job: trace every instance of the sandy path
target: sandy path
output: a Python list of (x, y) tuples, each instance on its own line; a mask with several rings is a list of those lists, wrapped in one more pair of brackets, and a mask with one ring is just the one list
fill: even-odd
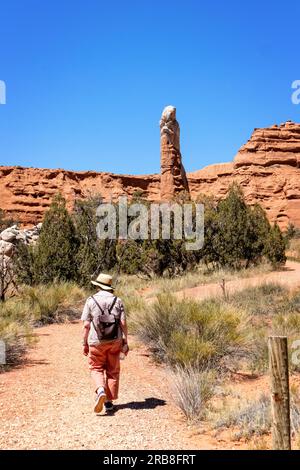
[[(234, 443), (229, 440), (213, 438), (211, 433), (202, 429), (200, 433), (187, 426), (178, 410), (173, 404), (168, 387), (168, 376), (164, 367), (159, 367), (151, 361), (145, 348), (133, 341), (134, 347), (129, 356), (122, 364), (121, 392), (116, 414), (95, 416), (93, 412), (93, 393), (85, 358), (81, 355), (80, 340), (81, 325), (77, 322), (71, 324), (51, 325), (36, 330), (39, 341), (28, 353), (26, 364), (0, 376), (0, 449), (206, 449), (243, 447), (242, 443)], [(291, 288), (300, 286), (300, 263), (290, 261), (284, 270), (246, 279), (228, 281), (227, 286), (228, 292), (259, 284), (263, 281), (278, 282)], [(222, 294), (218, 283), (184, 290), (177, 294), (200, 298)], [(255, 390), (264, 389), (266, 378), (256, 381), (243, 381), (242, 390), (254, 385)]]
[[(258, 276), (248, 278), (236, 279), (226, 282), (226, 290), (229, 295), (234, 292), (241, 290), (247, 287), (253, 287), (261, 284), (265, 282), (273, 282), (278, 283), (290, 289), (300, 287), (300, 263), (292, 261), (288, 261), (285, 266), (281, 270), (268, 273)], [(178, 297), (192, 297), (200, 300), (206, 298), (214, 296), (221, 296), (222, 294), (220, 283), (211, 283), (213, 284), (202, 285), (191, 288), (187, 288), (181, 291), (177, 292)]]
[[(27, 354), (27, 364), (0, 376), (0, 448), (5, 449), (176, 449), (189, 449), (218, 448), (218, 441), (208, 435), (195, 433), (195, 429), (189, 429), (179, 412), (172, 402), (167, 385), (167, 375), (165, 369), (154, 365), (142, 346), (133, 343), (134, 349), (122, 364), (123, 368), (119, 404), (117, 411), (114, 415), (93, 415), (93, 393), (85, 358), (81, 355), (80, 338), (81, 325), (77, 322), (73, 324), (51, 325), (36, 330), (40, 341)], [(233, 443), (228, 443), (229, 448), (233, 447)]]

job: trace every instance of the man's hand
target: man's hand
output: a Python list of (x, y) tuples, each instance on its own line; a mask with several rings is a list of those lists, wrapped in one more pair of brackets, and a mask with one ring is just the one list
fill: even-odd
[(129, 352), (129, 348), (127, 340), (124, 339), (123, 342), (122, 352), (126, 355), (124, 356), (127, 356)]
[(84, 321), (83, 334), (82, 342), (83, 346), (83, 353), (86, 357), (87, 356), (89, 352), (88, 339), (90, 328), (90, 322), (88, 321)]

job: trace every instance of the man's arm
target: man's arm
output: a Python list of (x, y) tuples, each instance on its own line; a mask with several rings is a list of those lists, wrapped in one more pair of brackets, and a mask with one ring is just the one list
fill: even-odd
[(83, 347), (83, 354), (87, 356), (89, 351), (88, 340), (89, 333), (90, 329), (91, 317), (88, 299), (85, 304), (81, 318), (83, 322), (83, 337), (82, 341)]
[(121, 319), (121, 327), (124, 337), (124, 338), (127, 343), (128, 335), (128, 329), (127, 325), (126, 318), (122, 318), (124, 319)]
[(122, 350), (125, 355), (126, 356), (127, 356), (129, 351), (128, 340), (128, 331), (126, 319), (124, 316), (123, 319), (121, 319), (120, 323), (123, 334), (123, 346)]
[(89, 351), (88, 341), (88, 337), (90, 329), (90, 322), (88, 321), (84, 321), (83, 330), (83, 342), (82, 340), (83, 346), (83, 353), (86, 357), (88, 355)]
[[(120, 320), (120, 325), (123, 335), (123, 340), (127, 345), (128, 343), (128, 329), (126, 320), (126, 316), (124, 306), (121, 300), (119, 306), (119, 307), (121, 311)], [(126, 355), (128, 352), (127, 350), (127, 352)]]

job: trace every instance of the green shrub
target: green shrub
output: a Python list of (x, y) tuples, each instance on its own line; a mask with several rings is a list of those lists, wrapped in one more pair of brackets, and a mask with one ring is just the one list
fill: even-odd
[(287, 310), (292, 313), (300, 313), (300, 290), (296, 290), (298, 291), (293, 292), (289, 299)]
[[(251, 352), (248, 356), (248, 365), (251, 371), (260, 373), (266, 371), (268, 367), (268, 336), (271, 334), (288, 336), (290, 343), (294, 340), (298, 339), (300, 332), (300, 298), (299, 291), (294, 292), (291, 296), (287, 288), (275, 283), (268, 283), (257, 286), (244, 289), (231, 295), (229, 302), (236, 308), (246, 311), (251, 317), (252, 326), (249, 332), (252, 336), (252, 345)], [(291, 366), (292, 369), (298, 370), (297, 367)]]
[(162, 294), (158, 296), (156, 301), (146, 307), (144, 310), (136, 312), (135, 316), (131, 320), (131, 322), (133, 329), (145, 343), (149, 344), (156, 357), (160, 360), (164, 360), (171, 340), (172, 332), (180, 328), (182, 321), (180, 308), (180, 304), (175, 297)]
[(203, 249), (201, 251), (201, 259), (208, 265), (212, 264), (213, 268), (228, 267), (235, 269), (239, 269), (260, 263), (266, 258), (275, 266), (277, 266), (285, 262), (285, 254), (286, 242), (278, 226), (272, 228), (269, 222), (265, 211), (257, 204), (252, 207), (247, 206), (242, 190), (235, 182), (230, 188), (226, 197), (217, 203), (213, 199), (204, 196), (198, 199), (205, 205), (205, 222), (204, 226), (205, 236)]
[(33, 321), (29, 307), (29, 306), (15, 299), (11, 299), (0, 304), (0, 339), (6, 344), (6, 365), (0, 365), (0, 371), (7, 370), (5, 369), (19, 362), (26, 349), (27, 345), (33, 341), (32, 329)]
[(299, 371), (300, 369), (299, 365), (292, 360), (293, 350), (291, 346), (293, 342), (299, 340), (300, 334), (300, 313), (288, 313), (286, 314), (280, 314), (275, 317), (272, 322), (272, 334), (280, 336), (287, 336), (289, 341), (289, 359), (290, 369), (293, 371)]
[(288, 290), (280, 284), (269, 282), (270, 283), (265, 283), (258, 286), (250, 287), (246, 288), (231, 295), (229, 302), (237, 308), (242, 309), (253, 315), (271, 315), (279, 313), (286, 308), (287, 297), (288, 295)]
[[(247, 206), (241, 188), (234, 183), (225, 199), (216, 203), (210, 198), (202, 198), (205, 206), (204, 247), (198, 250), (186, 250), (186, 239), (178, 240), (174, 238), (174, 215), (170, 214), (170, 239), (164, 239), (160, 230), (158, 239), (151, 239), (149, 230), (149, 239), (145, 240), (135, 239), (98, 240), (96, 228), (100, 218), (95, 211), (102, 202), (101, 196), (91, 197), (86, 200), (77, 200), (72, 215), (67, 212), (65, 199), (60, 195), (55, 196), (50, 207), (45, 216), (40, 236), (35, 249), (20, 248), (18, 253), (20, 281), (30, 284), (49, 283), (55, 280), (64, 281), (76, 280), (81, 285), (88, 285), (92, 276), (96, 276), (101, 271), (116, 271), (127, 274), (142, 274), (151, 278), (156, 276), (173, 277), (196, 269), (200, 263), (213, 270), (222, 268), (231, 269), (247, 269), (252, 265), (257, 265), (267, 258), (273, 265), (277, 266), (285, 261), (285, 240), (278, 226), (272, 228), (263, 209), (257, 205), (253, 207)], [(150, 208), (149, 202), (144, 200), (138, 195), (129, 203), (129, 207), (138, 202), (145, 206), (145, 214), (149, 215)], [(134, 216), (129, 216), (127, 222), (128, 227), (134, 221), (138, 224)], [(119, 228), (119, 211), (116, 203), (116, 224)], [(185, 199), (179, 199), (178, 203), (182, 204)], [(195, 226), (195, 220), (191, 223)]]
[(272, 319), (272, 334), (284, 336), (288, 336), (290, 342), (299, 338), (300, 332), (300, 291), (298, 290), (293, 292), (285, 302), (285, 308), (281, 310), (281, 312)]
[(143, 311), (136, 314), (133, 320), (135, 330), (144, 341), (149, 344), (155, 356), (160, 360), (168, 362), (172, 366), (190, 366), (199, 368), (208, 367), (218, 367), (224, 357), (241, 356), (250, 346), (246, 325), (248, 320), (245, 315), (227, 306), (223, 306), (221, 302), (212, 300), (206, 300), (202, 302), (197, 302), (190, 299), (178, 300), (174, 295), (162, 294)]
[(204, 245), (201, 250), (187, 251), (185, 247), (185, 240), (165, 239), (126, 241), (126, 248), (122, 262), (122, 271), (133, 274), (140, 271), (152, 275), (160, 275), (166, 273), (172, 276), (183, 271), (194, 269), (200, 261), (214, 269), (222, 267), (237, 269), (247, 268), (251, 265), (259, 264), (266, 258), (271, 262), (273, 266), (277, 266), (285, 262), (286, 241), (278, 226), (271, 227), (265, 211), (257, 203), (253, 208), (247, 205), (241, 188), (235, 182), (230, 188), (228, 194), (223, 200), (216, 202), (210, 197), (200, 197), (197, 202), (203, 203), (205, 207), (204, 222)]
[(95, 195), (83, 200), (76, 200), (74, 210), (72, 215), (78, 240), (78, 249), (76, 255), (76, 260), (78, 272), (78, 281), (80, 285), (85, 286), (89, 285), (91, 278), (102, 271), (112, 270), (116, 263), (116, 241), (107, 239), (103, 240), (98, 239), (97, 232), (97, 226), (98, 220), (97, 213), (97, 209), (102, 202), (102, 197)]
[(287, 336), (291, 337), (297, 335), (299, 336), (300, 332), (300, 317), (299, 313), (289, 313), (287, 314), (280, 314), (276, 316), (273, 320), (272, 325), (272, 333), (276, 335), (283, 336)]
[(83, 301), (87, 296), (86, 292), (75, 284), (76, 283), (55, 283), (49, 286), (41, 285), (34, 287), (23, 286), (18, 296), (11, 298), (4, 302), (0, 303), (0, 339), (6, 343), (7, 353), (7, 362), (8, 366), (12, 365), (20, 360), (28, 345), (34, 340), (33, 331), (33, 327), (43, 324), (64, 321), (67, 319), (78, 318), (80, 314)]
[(43, 283), (49, 283), (55, 281), (68, 281), (75, 280), (78, 275), (78, 267), (76, 261), (76, 256), (78, 245), (78, 240), (73, 222), (66, 208), (66, 201), (60, 194), (54, 197), (50, 207), (45, 216), (37, 245), (34, 250), (34, 280), (36, 284)]
[(266, 327), (259, 327), (255, 325), (250, 328), (249, 334), (251, 337), (251, 348), (246, 358), (246, 363), (247, 369), (253, 374), (260, 374), (265, 373), (268, 369), (269, 365), (268, 344), (268, 331)]
[(213, 241), (215, 250), (219, 256), (219, 262), (221, 266), (229, 266), (233, 268), (238, 268), (242, 267), (244, 260), (250, 262), (257, 256), (250, 252), (254, 247), (255, 231), (255, 227), (251, 222), (251, 213), (245, 202), (241, 189), (235, 184), (233, 184), (226, 198), (219, 202), (217, 209), (217, 231)]
[(290, 241), (294, 239), (299, 239), (300, 237), (300, 229), (296, 227), (296, 226), (289, 222), (287, 229), (284, 235), (288, 242), (288, 245)]
[(278, 225), (276, 223), (271, 229), (266, 239), (264, 253), (273, 266), (276, 267), (280, 266), (286, 262), (286, 255), (285, 253), (287, 245), (286, 246), (286, 241)]
[(27, 245), (23, 242), (19, 242), (16, 246), (16, 251), (13, 258), (14, 266), (16, 277), (18, 284), (25, 284), (30, 286), (34, 284), (36, 276), (35, 271), (35, 246)]
[(300, 237), (294, 239), (292, 239), (289, 244), (289, 248), (287, 254), (290, 259), (293, 259), (297, 261), (300, 261)]
[(144, 300), (141, 295), (132, 294), (128, 295), (124, 294), (121, 298), (123, 302), (126, 313), (129, 318), (136, 312), (143, 311), (146, 307), (146, 305)]
[(24, 287), (22, 296), (24, 305), (28, 305), (36, 322), (43, 324), (57, 322), (80, 315), (78, 306), (81, 305), (86, 296), (87, 296), (85, 291), (74, 283), (70, 282), (62, 282), (60, 283), (54, 283), (50, 285), (40, 285), (33, 287)]

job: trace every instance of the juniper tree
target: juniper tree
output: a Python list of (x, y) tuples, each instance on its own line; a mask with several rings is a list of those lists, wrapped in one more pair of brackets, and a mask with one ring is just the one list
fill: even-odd
[(214, 240), (215, 249), (218, 254), (219, 262), (222, 266), (226, 266), (234, 268), (240, 268), (243, 260), (247, 259), (246, 247), (247, 243), (249, 215), (248, 208), (244, 200), (243, 194), (240, 188), (235, 183), (231, 187), (227, 197), (218, 204), (217, 213), (217, 228)]
[(79, 244), (76, 256), (79, 277), (78, 278), (80, 284), (84, 285), (88, 285), (93, 275), (99, 274), (101, 270), (109, 270), (113, 268), (116, 262), (116, 256), (115, 249), (116, 241), (107, 239), (103, 240), (98, 239), (97, 232), (97, 208), (102, 202), (101, 196), (94, 196), (84, 200), (79, 200), (75, 203), (73, 218), (76, 229)]
[(21, 284), (33, 285), (35, 282), (35, 278), (38, 282), (38, 276), (35, 276), (35, 247), (26, 244), (20, 240), (16, 247), (16, 250), (13, 259), (17, 281)]
[(54, 197), (49, 209), (46, 213), (44, 219), (38, 242), (35, 249), (34, 260), (34, 268), (35, 282), (49, 283), (55, 280), (64, 281), (73, 280), (77, 278), (78, 269), (76, 262), (76, 255), (78, 247), (78, 240), (72, 219), (67, 210), (65, 199), (59, 194)]
[(286, 242), (282, 233), (277, 223), (271, 228), (268, 238), (266, 239), (265, 252), (266, 256), (273, 266), (277, 266), (286, 263), (286, 257), (285, 253), (286, 247)]

